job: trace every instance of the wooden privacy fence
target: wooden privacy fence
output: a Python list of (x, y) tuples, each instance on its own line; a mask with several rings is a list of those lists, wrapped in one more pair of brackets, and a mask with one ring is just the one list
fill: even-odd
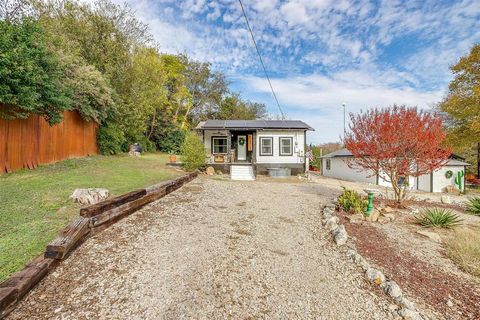
[(16, 169), (27, 168), (31, 169), (36, 167), (40, 164), (47, 164), (71, 158), (97, 154), (98, 150), (96, 140), (96, 136), (98, 125), (94, 122), (88, 122), (82, 119), (78, 112), (70, 111), (63, 112), (63, 121), (59, 124), (51, 126), (41, 117), (37, 115), (32, 115), (26, 119), (6, 120), (0, 119), (0, 174), (12, 171)]

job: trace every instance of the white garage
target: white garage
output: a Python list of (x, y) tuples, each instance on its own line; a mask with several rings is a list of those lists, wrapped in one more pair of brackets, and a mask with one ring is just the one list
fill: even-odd
[[(348, 160), (353, 157), (350, 151), (345, 148), (328, 154), (322, 157), (322, 175), (328, 177), (349, 181), (367, 183), (384, 186), (390, 186), (390, 183), (384, 180), (381, 174), (379, 176), (368, 170), (353, 169), (348, 166)], [(429, 174), (421, 176), (417, 178), (413, 177), (409, 177), (409, 185), (411, 190), (419, 190), (429, 192), (445, 192), (448, 186), (456, 186), (455, 181), (458, 172), (462, 171), (465, 173), (466, 168), (469, 164), (464, 162), (462, 158), (452, 154), (451, 159), (442, 167)], [(465, 185), (465, 177), (463, 176), (462, 184)]]

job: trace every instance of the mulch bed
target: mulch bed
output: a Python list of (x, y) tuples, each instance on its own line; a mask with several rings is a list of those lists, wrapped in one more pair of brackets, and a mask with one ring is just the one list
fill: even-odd
[[(477, 284), (469, 282), (457, 276), (445, 272), (416, 257), (412, 256), (408, 251), (400, 249), (385, 236), (380, 230), (366, 223), (362, 224), (353, 224), (347, 221), (345, 217), (346, 213), (340, 213), (339, 216), (349, 235), (354, 237), (354, 241), (359, 254), (372, 261), (385, 272), (386, 276), (394, 280), (409, 294), (423, 301), (441, 314), (456, 317), (460, 315), (466, 319), (480, 319), (480, 289)], [(447, 305), (448, 300), (455, 304), (451, 307)]]

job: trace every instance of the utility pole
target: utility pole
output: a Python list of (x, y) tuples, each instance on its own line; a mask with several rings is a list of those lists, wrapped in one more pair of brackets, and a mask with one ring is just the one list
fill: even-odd
[(477, 179), (480, 179), (480, 142), (478, 142), (477, 149)]
[(346, 130), (346, 103), (344, 103), (342, 104), (343, 110), (343, 121), (344, 133), (343, 137), (345, 140)]

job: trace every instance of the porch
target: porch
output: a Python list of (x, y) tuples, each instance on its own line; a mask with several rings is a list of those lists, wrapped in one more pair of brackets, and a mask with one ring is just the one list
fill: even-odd
[(251, 130), (247, 131), (243, 130), (219, 130), (213, 132), (203, 131), (203, 141), (209, 152), (207, 160), (207, 163), (215, 168), (224, 172), (230, 171), (229, 168), (232, 165), (251, 165), (255, 163), (255, 155), (256, 157), (255, 145), (256, 131)]

